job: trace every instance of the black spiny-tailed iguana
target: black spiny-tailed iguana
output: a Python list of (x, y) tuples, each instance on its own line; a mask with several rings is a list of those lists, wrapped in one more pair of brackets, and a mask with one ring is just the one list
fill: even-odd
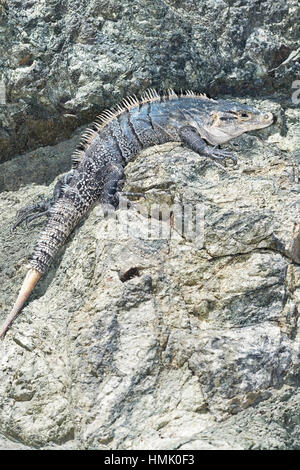
[(251, 107), (235, 102), (224, 100), (217, 101), (189, 91), (179, 96), (171, 89), (162, 97), (153, 89), (145, 92), (139, 100), (134, 96), (126, 99), (114, 109), (103, 112), (84, 134), (80, 145), (73, 155), (73, 167), (71, 172), (61, 178), (56, 185), (52, 198), (21, 210), (15, 224), (14, 228), (24, 220), (29, 221), (44, 214), (49, 218), (35, 247), (30, 262), (30, 267), (22, 286), (15, 304), (0, 331), (1, 338), (20, 311), (36, 284), (48, 267), (57, 252), (79, 221), (99, 198), (103, 204), (118, 206), (118, 184), (123, 177), (123, 170), (128, 161), (145, 148), (171, 141), (180, 142), (199, 154), (218, 160), (229, 159), (236, 163), (236, 157), (227, 150), (216, 148), (218, 144), (223, 144), (247, 131), (268, 127), (273, 121), (272, 114), (259, 111)]

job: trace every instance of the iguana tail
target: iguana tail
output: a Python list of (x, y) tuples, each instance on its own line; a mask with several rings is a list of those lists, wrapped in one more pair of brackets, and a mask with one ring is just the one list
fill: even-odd
[(42, 274), (34, 268), (30, 268), (25, 278), (21, 288), (17, 299), (10, 313), (2, 327), (0, 331), (0, 338), (2, 337), (10, 326), (21, 310), (23, 308), (24, 304), (42, 275)]
[(102, 186), (96, 178), (97, 174), (87, 174), (82, 173), (73, 176), (72, 183), (66, 187), (64, 193), (55, 203), (51, 209), (50, 215), (46, 224), (36, 244), (29, 262), (30, 268), (28, 272), (21, 288), (16, 302), (0, 331), (0, 337), (4, 335), (12, 322), (22, 309), (24, 304), (40, 278), (50, 265), (58, 250), (64, 243), (69, 235), (82, 217), (87, 213), (93, 203), (101, 196)]

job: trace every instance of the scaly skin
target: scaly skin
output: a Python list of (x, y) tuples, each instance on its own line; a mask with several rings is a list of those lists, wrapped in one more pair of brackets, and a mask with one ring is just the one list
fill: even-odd
[(19, 313), (41, 275), (46, 271), (57, 252), (79, 221), (89, 210), (94, 203), (100, 199), (103, 204), (117, 205), (118, 201), (117, 193), (118, 183), (123, 179), (123, 170), (128, 161), (132, 159), (142, 150), (154, 145), (172, 141), (182, 143), (196, 152), (219, 161), (229, 158), (236, 164), (236, 157), (227, 150), (214, 148), (245, 132), (269, 126), (273, 119), (271, 113), (265, 113), (239, 103), (222, 100), (216, 101), (208, 98), (204, 95), (196, 95), (190, 91), (178, 97), (171, 89), (165, 96), (160, 96), (153, 90), (147, 90), (139, 101), (136, 97), (128, 98), (115, 108), (104, 112), (84, 134), (81, 144), (72, 156), (73, 170), (58, 181), (52, 198), (20, 211), (13, 230), (23, 221), (27, 222), (43, 215), (49, 218), (34, 249), (30, 262), (30, 267), (15, 304), (0, 332), (0, 337), (4, 335), (14, 319)]

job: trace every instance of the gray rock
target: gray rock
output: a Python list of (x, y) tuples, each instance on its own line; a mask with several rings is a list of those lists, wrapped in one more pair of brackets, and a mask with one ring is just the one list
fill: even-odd
[(0, 161), (4, 161), (23, 152), (59, 142), (70, 136), (77, 127), (90, 121), (105, 108), (114, 105), (125, 96), (143, 91), (150, 86), (160, 89), (172, 88), (205, 91), (215, 97), (230, 93), (240, 96), (246, 93), (272, 95), (286, 108), (290, 102), (293, 81), (297, 79), (297, 58), (279, 67), (299, 45), (299, 34), (294, 20), (300, 13), (298, 0), (256, 1), (225, 0), (198, 2), (191, 0), (118, 1), (114, 0), (50, 0), (44, 2), (0, 0), (0, 83), (3, 78), (6, 86), (6, 104), (0, 104)]
[[(239, 159), (239, 166), (225, 168), (175, 144), (167, 144), (144, 152), (126, 168), (126, 191), (145, 192), (147, 198), (137, 200), (135, 209), (121, 209), (103, 220), (101, 206), (96, 206), (82, 225), (77, 228), (45, 277), (40, 281), (29, 302), (0, 345), (0, 448), (90, 449), (299, 449), (299, 348), (300, 268), (293, 256), (294, 225), (299, 222), (299, 202), (296, 153), (299, 142), (293, 130), (294, 119), (299, 119), (299, 111), (294, 109), (287, 113), (287, 135), (281, 137), (278, 124), (262, 131), (242, 136), (231, 144)], [(49, 176), (36, 171), (47, 157), (58, 155), (58, 168), (65, 171), (63, 160), (78, 138), (77, 133), (70, 141), (51, 147), (41, 148), (4, 164), (5, 176), (1, 182), (0, 210), (2, 214), (0, 300), (1, 322), (9, 311), (26, 271), (26, 260), (41, 229), (41, 222), (31, 223), (30, 227), (20, 227), (13, 236), (8, 230), (17, 209), (37, 199), (39, 194), (50, 195), (54, 182), (47, 186), (55, 170), (49, 162)], [(193, 233), (184, 231), (176, 214), (154, 211), (158, 207), (186, 208), (201, 207), (203, 218), (198, 239)], [(277, 110), (280, 106), (265, 100), (260, 106)], [(20, 189), (13, 190), (13, 172), (18, 174)], [(30, 167), (34, 175), (30, 184)], [(26, 172), (20, 171), (24, 161)]]
[(26, 263), (43, 224), (38, 220), (11, 233), (9, 229), (18, 209), (50, 195), (57, 177), (69, 169), (69, 157), (78, 142), (82, 124), (92, 121), (103, 109), (114, 105), (125, 96), (141, 92), (148, 87), (205, 90), (215, 97), (234, 97), (276, 114), (277, 122), (267, 129), (243, 135), (228, 145), (238, 155), (239, 166), (224, 168), (173, 143), (146, 151), (127, 166), (125, 190), (145, 193), (148, 198), (135, 201), (135, 210), (122, 208), (105, 218), (98, 204), (71, 236), (50, 269), (37, 286), (28, 303), (0, 345), (0, 449), (284, 449), (299, 449), (299, 354), (300, 264), (299, 211), (299, 107), (291, 101), (293, 80), (297, 80), (299, 36), (294, 19), (299, 17), (299, 2), (292, 0), (258, 2), (254, 0), (184, 1), (49, 0), (45, 2), (0, 0), (0, 226), (0, 319), (1, 323), (13, 304), (27, 269)]

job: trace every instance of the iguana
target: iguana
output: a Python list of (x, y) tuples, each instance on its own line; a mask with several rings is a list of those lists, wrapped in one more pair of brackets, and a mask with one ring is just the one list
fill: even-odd
[(221, 99), (217, 101), (204, 95), (188, 91), (178, 95), (172, 90), (161, 96), (155, 90), (149, 89), (138, 99), (135, 95), (125, 99), (113, 109), (104, 111), (83, 135), (80, 144), (72, 155), (73, 166), (70, 172), (59, 179), (54, 189), (53, 197), (19, 211), (14, 228), (24, 221), (29, 221), (44, 215), (48, 216), (48, 220), (34, 249), (30, 262), (30, 266), (16, 301), (0, 332), (0, 338), (4, 334), (20, 311), (38, 281), (49, 266), (55, 255), (79, 221), (89, 210), (94, 203), (100, 199), (102, 203), (118, 207), (118, 183), (122, 180), (125, 166), (140, 151), (151, 146), (172, 141), (180, 142), (197, 153), (221, 161), (229, 158), (236, 164), (236, 157), (228, 150), (215, 147), (248, 131), (267, 127), (272, 123), (273, 117), (271, 113), (262, 112), (240, 103)]

